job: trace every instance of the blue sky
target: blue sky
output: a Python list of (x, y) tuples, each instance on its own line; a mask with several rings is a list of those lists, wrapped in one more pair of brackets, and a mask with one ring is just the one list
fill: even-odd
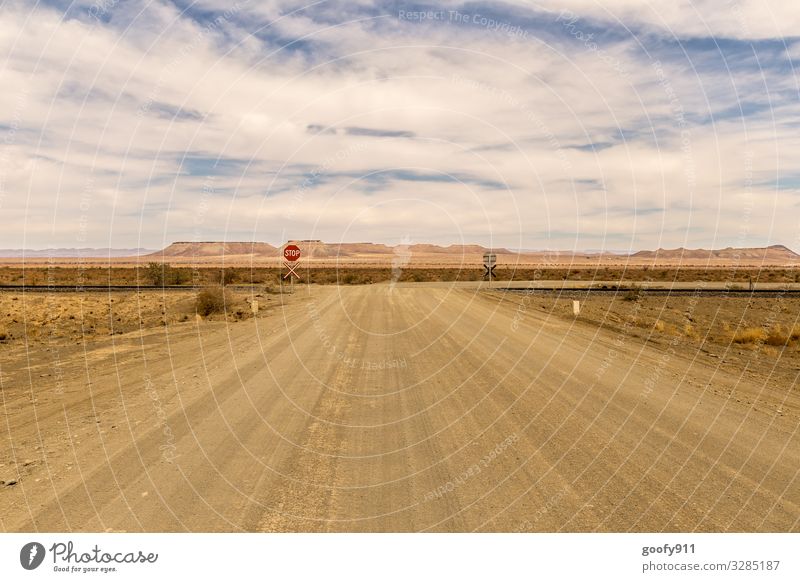
[(786, 245), (800, 250), (800, 131), (800, 94), (795, 66), (800, 64), (800, 12), (789, 3), (763, 0), (654, 2), (638, 0), (535, 2), (342, 2), (93, 0), (73, 2), (7, 2), (2, 5), (0, 125), (0, 247), (156, 247), (173, 240), (260, 240), (279, 243), (289, 238), (319, 238), (331, 241), (474, 243), (517, 248), (596, 249)]

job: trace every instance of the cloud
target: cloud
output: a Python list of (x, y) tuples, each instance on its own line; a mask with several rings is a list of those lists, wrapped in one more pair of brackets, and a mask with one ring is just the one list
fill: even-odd
[(360, 127), (347, 127), (341, 128), (329, 127), (319, 124), (311, 124), (307, 126), (308, 131), (313, 134), (344, 135), (384, 138), (411, 138), (416, 137), (414, 133), (409, 131)]
[[(538, 8), (555, 12), (572, 14), (579, 17), (634, 30), (642, 29), (646, 31), (681, 39), (697, 38), (769, 39), (795, 36), (800, 25), (800, 13), (789, 3), (764, 0), (737, 0), (728, 2), (717, 0), (675, 0), (666, 4), (655, 0), (611, 0), (600, 2), (593, 0), (545, 0), (537, 3)], [(514, 4), (524, 6), (524, 1), (516, 0)]]
[(173, 239), (253, 238), (278, 243), (287, 237), (392, 242), (414, 230), (414, 240), (489, 243), (517, 248), (595, 248), (606, 239), (613, 248), (744, 245), (771, 242), (792, 244), (798, 226), (790, 219), (797, 202), (798, 88), (792, 67), (800, 42), (783, 39), (796, 16), (782, 7), (742, 1), (723, 11), (717, 3), (670, 4), (616, 0), (610, 4), (585, 1), (484, 3), (454, 2), (406, 5), (409, 11), (434, 11), (438, 16), (424, 19), (399, 15), (403, 3), (371, 1), (303, 3), (205, 0), (198, 2), (11, 3), (0, 23), (0, 49), (5, 57), (0, 98), (0, 247), (96, 246), (153, 247)]

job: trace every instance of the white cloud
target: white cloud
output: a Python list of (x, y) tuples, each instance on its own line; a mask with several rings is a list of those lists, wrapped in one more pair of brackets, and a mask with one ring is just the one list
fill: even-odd
[[(797, 115), (795, 78), (768, 69), (710, 67), (705, 53), (688, 62), (680, 53), (646, 55), (633, 36), (583, 41), (550, 17), (524, 39), (450, 22), (409, 23), (379, 10), (372, 18), (357, 11), (373, 3), (348, 4), (339, 23), (315, 19), (313, 10), (292, 15), (286, 3), (245, 3), (212, 26), (159, 2), (110, 9), (107, 24), (88, 19), (66, 19), (51, 8), (16, 5), (0, 23), (0, 53), (6, 57), (0, 80), (8, 90), (0, 93), (0, 126), (7, 127), (0, 157), (0, 213), (4, 222), (0, 246), (78, 246), (78, 235), (94, 246), (150, 246), (202, 232), (202, 238), (239, 237), (245, 232), (275, 243), (283, 236), (392, 241), (414, 229), (416, 240), (490, 242), (513, 247), (597, 247), (605, 238), (610, 248), (690, 244), (787, 242), (798, 228), (786, 217), (796, 194), (773, 188), (780, 177), (798, 177), (796, 128), (784, 121)], [(622, 22), (664, 31), (674, 26), (689, 36), (704, 21), (716, 35), (735, 26), (700, 2), (696, 10), (709, 16), (693, 23), (688, 10), (632, 2), (598, 3), (573, 1), (558, 4), (594, 22)], [(753, 35), (773, 35), (770, 12), (755, 13), (752, 2), (740, 4)], [(205, 177), (216, 158), (223, 160), (213, 181)], [(745, 215), (753, 238), (738, 240)], [(305, 41), (282, 48), (274, 43), (300, 37)], [(738, 105), (763, 108), (733, 116)], [(371, 175), (394, 169), (383, 181)], [(334, 128), (319, 134), (308, 126)], [(215, 193), (203, 192), (212, 181)]]
[[(796, 36), (800, 23), (800, 12), (793, 3), (780, 0), (674, 0), (667, 2), (656, 0), (540, 0), (535, 3), (536, 7), (559, 13), (567, 11), (581, 17), (629, 27), (643, 26), (677, 38), (696, 38), (716, 37), (740, 39), (767, 39)], [(530, 6), (526, 1), (518, 0), (514, 4)]]

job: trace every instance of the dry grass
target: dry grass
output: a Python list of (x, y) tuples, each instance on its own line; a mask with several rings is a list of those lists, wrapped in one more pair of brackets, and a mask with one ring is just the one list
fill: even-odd
[(788, 387), (797, 392), (796, 374), (800, 363), (800, 298), (792, 295), (781, 298), (736, 296), (726, 297), (722, 300), (718, 297), (662, 296), (644, 293), (638, 301), (625, 301), (621, 294), (598, 295), (549, 293), (538, 293), (528, 297), (507, 293), (508, 300), (525, 302), (526, 307), (541, 309), (545, 313), (573, 322), (572, 298), (581, 298), (581, 323), (600, 326), (618, 337), (641, 339), (658, 349), (672, 348), (694, 359), (741, 372), (760, 374), (773, 385)]
[(781, 325), (777, 324), (768, 332), (765, 342), (767, 345), (774, 346), (786, 346), (790, 340), (790, 334), (785, 333)]
[[(670, 336), (680, 336), (681, 332), (677, 326), (671, 323), (668, 323), (658, 318), (652, 325), (653, 331)], [(650, 325), (648, 319), (643, 319), (637, 324), (641, 327), (646, 328)], [(688, 332), (684, 328), (684, 334), (690, 337), (696, 337)]]
[(763, 327), (750, 327), (736, 331), (733, 335), (732, 342), (739, 344), (764, 344), (768, 346), (782, 347), (786, 346), (791, 342), (800, 339), (800, 327), (796, 326), (789, 330), (785, 330), (781, 324), (775, 324), (768, 331)]
[[(166, 327), (183, 322), (194, 321), (197, 313), (197, 292), (187, 289), (165, 293), (161, 290), (133, 292), (29, 293), (0, 293), (0, 335), (1, 353), (8, 347), (42, 342), (55, 343), (78, 343), (133, 332)], [(259, 317), (284, 300), (259, 289), (257, 294), (227, 289), (232, 299), (225, 310), (208, 316), (210, 320), (236, 321), (254, 317), (246, 301), (256, 298), (260, 303)]]
[(783, 325), (777, 324), (767, 330), (763, 327), (750, 327), (738, 330), (733, 335), (732, 342), (739, 344), (753, 344), (762, 343), (769, 346), (778, 346), (782, 347), (787, 345), (793, 341), (800, 339), (800, 329), (796, 326), (789, 330), (784, 330)]
[(767, 333), (762, 327), (749, 327), (734, 332), (732, 339), (733, 343), (742, 344), (750, 344), (763, 343), (767, 337)]

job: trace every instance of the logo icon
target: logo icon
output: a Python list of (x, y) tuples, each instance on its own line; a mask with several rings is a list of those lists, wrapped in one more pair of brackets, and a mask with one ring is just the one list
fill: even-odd
[(37, 542), (30, 542), (23, 546), (20, 552), (20, 562), (23, 568), (27, 570), (33, 570), (40, 566), (44, 559), (46, 554), (44, 546)]

